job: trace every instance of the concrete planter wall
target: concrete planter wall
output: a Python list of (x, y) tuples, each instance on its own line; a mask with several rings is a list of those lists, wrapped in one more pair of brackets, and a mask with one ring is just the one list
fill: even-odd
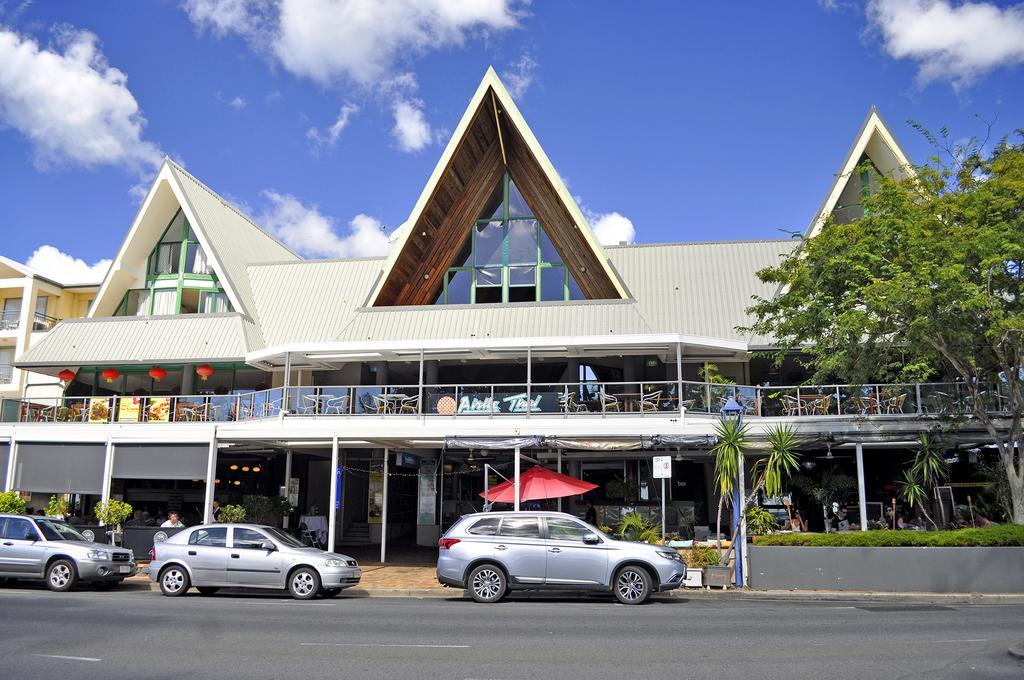
[(764, 546), (751, 545), (749, 560), (750, 568), (749, 585), (758, 591), (775, 589), (876, 591), (889, 592), (933, 592), (1024, 593), (1024, 547), (939, 548), (935, 547), (832, 547)]

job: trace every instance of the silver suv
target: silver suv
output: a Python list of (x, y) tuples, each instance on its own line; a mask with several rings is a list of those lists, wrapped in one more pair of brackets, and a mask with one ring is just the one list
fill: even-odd
[(335, 597), (344, 589), (357, 585), (361, 577), (361, 571), (356, 561), (348, 556), (308, 547), (281, 529), (257, 524), (214, 524), (192, 527), (154, 545), (149, 571), (151, 579), (158, 582), (164, 595), (181, 596), (195, 585), (201, 595), (212, 595), (223, 587), (242, 587), (272, 589), (287, 589), (294, 598), (305, 600), (316, 596)]
[(92, 583), (99, 589), (113, 588), (125, 578), (134, 575), (137, 570), (133, 554), (130, 550), (93, 542), (60, 518), (0, 514), (0, 579), (44, 579), (50, 590), (62, 592), (69, 590), (79, 581)]
[(686, 575), (686, 567), (675, 550), (660, 546), (616, 540), (569, 514), (553, 512), (500, 512), (465, 515), (440, 539), (436, 578), (444, 585), (467, 589), (475, 601), (488, 603), (500, 600), (511, 590), (583, 590), (612, 592), (622, 604), (641, 604), (652, 592), (678, 589)]

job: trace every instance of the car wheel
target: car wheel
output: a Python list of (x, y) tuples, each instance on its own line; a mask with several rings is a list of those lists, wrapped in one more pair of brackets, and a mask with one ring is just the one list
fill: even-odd
[(190, 586), (190, 579), (188, 573), (183, 567), (176, 565), (172, 565), (167, 567), (160, 573), (159, 580), (161, 592), (166, 596), (175, 597), (183, 595), (187, 592)]
[(288, 589), (292, 597), (299, 600), (306, 600), (311, 599), (316, 596), (320, 589), (320, 578), (317, 571), (308, 567), (301, 567), (293, 572), (289, 577), (288, 584)]
[(77, 580), (77, 576), (74, 563), (66, 559), (57, 559), (48, 567), (46, 575), (46, 582), (49, 589), (56, 592), (65, 592), (71, 589), (75, 584)]
[(98, 581), (93, 583), (93, 588), (99, 591), (108, 591), (113, 589), (120, 585), (121, 581), (119, 580), (112, 581)]
[(342, 592), (342, 588), (322, 588), (320, 591), (320, 595), (325, 598), (334, 598), (338, 596)]
[(217, 593), (220, 589), (220, 587), (207, 586), (203, 587), (196, 587), (199, 593), (204, 596), (211, 596)]
[(647, 600), (651, 592), (651, 577), (645, 568), (634, 566), (627, 566), (617, 571), (614, 582), (614, 595), (621, 604), (641, 604)]
[(493, 603), (499, 601), (507, 592), (507, 582), (504, 572), (496, 566), (491, 564), (484, 564), (473, 569), (470, 573), (468, 580), (470, 594), (475, 601), (481, 603)]

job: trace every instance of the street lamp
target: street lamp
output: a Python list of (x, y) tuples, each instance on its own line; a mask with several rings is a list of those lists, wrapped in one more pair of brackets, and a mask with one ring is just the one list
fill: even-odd
[[(744, 583), (743, 570), (743, 555), (745, 551), (746, 532), (742, 522), (741, 504), (743, 503), (744, 465), (743, 455), (740, 451), (739, 457), (737, 482), (734, 486), (733, 511), (733, 524), (736, 528), (734, 557), (735, 563), (735, 580), (737, 587), (743, 587)], [(724, 425), (737, 427), (741, 427), (744, 413), (743, 407), (736, 401), (735, 396), (730, 396), (720, 411), (721, 419)]]

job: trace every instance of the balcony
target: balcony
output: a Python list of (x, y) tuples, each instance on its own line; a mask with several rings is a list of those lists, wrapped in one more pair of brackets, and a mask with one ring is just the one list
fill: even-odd
[[(32, 319), (32, 332), (44, 332), (52, 329), (54, 325), (59, 322), (59, 319), (39, 313), (35, 313)], [(0, 315), (0, 332), (7, 331), (15, 331), (19, 329), (20, 325), (20, 315), (12, 314)]]
[[(963, 383), (933, 383), (854, 385), (752, 386), (682, 381), (633, 383), (592, 381), (571, 383), (549, 383), (353, 386), (318, 386), (280, 388), (235, 395), (111, 396), (19, 400), (5, 399), (0, 410), (4, 422), (129, 423), (209, 422), (241, 422), (280, 417), (297, 418), (398, 417), (450, 418), (539, 417), (574, 418), (677, 417), (683, 414), (716, 417), (728, 399), (736, 399), (748, 417), (816, 418), (945, 417), (968, 415), (973, 411), (972, 397)], [(995, 414), (1005, 412), (1005, 397), (996, 389), (981, 394), (986, 411)]]
[(13, 366), (6, 364), (0, 364), (0, 385), (5, 385), (13, 382)]

